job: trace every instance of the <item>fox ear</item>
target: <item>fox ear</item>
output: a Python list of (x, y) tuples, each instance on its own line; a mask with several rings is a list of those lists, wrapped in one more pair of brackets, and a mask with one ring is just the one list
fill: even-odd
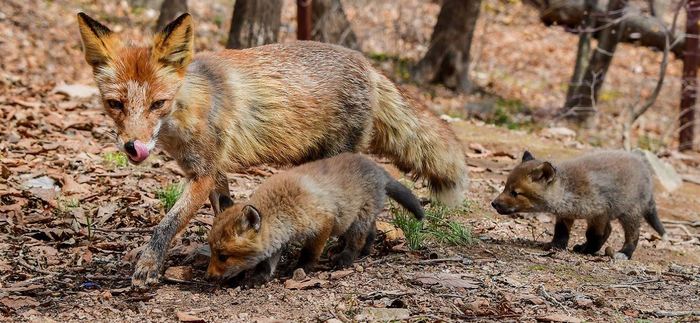
[(154, 58), (159, 62), (165, 65), (174, 67), (179, 72), (183, 72), (193, 58), (194, 52), (194, 25), (190, 14), (184, 13), (170, 23), (159, 33), (154, 37), (153, 52)]
[(247, 221), (249, 226), (257, 232), (260, 228), (261, 224), (261, 219), (259, 211), (253, 206), (251, 205), (247, 205), (243, 207), (242, 211), (244, 216)]
[(108, 28), (90, 17), (81, 11), (78, 15), (78, 23), (85, 55), (86, 61), (94, 68), (107, 64), (112, 58), (114, 51), (121, 45), (115, 34)]
[(545, 161), (536, 167), (531, 171), (530, 175), (533, 181), (544, 182), (546, 185), (552, 182), (556, 174), (556, 168), (549, 162)]
[(522, 162), (530, 161), (535, 159), (533, 155), (528, 151), (526, 150), (523, 155), (522, 158)]

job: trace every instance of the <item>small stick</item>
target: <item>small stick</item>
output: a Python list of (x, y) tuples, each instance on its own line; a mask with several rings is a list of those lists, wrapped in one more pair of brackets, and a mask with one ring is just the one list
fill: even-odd
[(451, 258), (447, 258), (429, 259), (421, 260), (408, 263), (409, 264), (431, 264), (449, 262), (461, 262), (465, 259), (461, 257), (453, 257)]
[(658, 311), (648, 312), (650, 313), (657, 317), (668, 317), (689, 316), (700, 316), (700, 310), (691, 310), (689, 311)]
[(567, 315), (571, 315), (571, 314), (568, 309), (555, 298), (548, 294), (543, 284), (539, 284), (538, 290), (541, 296), (542, 296), (549, 301), (562, 308), (567, 314)]
[(130, 233), (152, 233), (154, 229), (154, 227), (150, 227), (148, 228), (119, 228), (115, 229), (99, 228), (92, 228), (92, 230), (96, 231), (105, 232), (109, 232)]
[(205, 286), (210, 287), (216, 287), (217, 285), (212, 284), (203, 282), (193, 281), (182, 280), (173, 278), (165, 277), (163, 277), (163, 280), (170, 283), (184, 284), (197, 285)]

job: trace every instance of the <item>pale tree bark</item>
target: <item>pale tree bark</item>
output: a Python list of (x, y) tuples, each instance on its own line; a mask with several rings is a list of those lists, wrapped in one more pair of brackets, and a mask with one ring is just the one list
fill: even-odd
[(608, 4), (608, 9), (605, 21), (607, 28), (602, 30), (599, 39), (598, 46), (592, 54), (583, 76), (582, 81), (577, 84), (572, 84), (573, 90), (569, 91), (570, 96), (567, 97), (564, 108), (563, 115), (570, 120), (583, 125), (589, 125), (594, 119), (596, 112), (595, 105), (598, 99), (600, 90), (615, 52), (618, 43), (626, 20), (622, 19), (627, 2), (627, 0), (610, 0)]
[(233, 49), (239, 49), (253, 47), (277, 42), (279, 30), (281, 25), (281, 20), (282, 0), (236, 0), (234, 6), (234, 11), (232, 16), (231, 27), (226, 47)]
[(160, 31), (170, 22), (176, 18), (180, 15), (188, 11), (187, 0), (164, 0), (161, 6), (160, 13), (155, 27), (156, 31)]
[(313, 23), (312, 36), (313, 40), (341, 45), (353, 49), (360, 50), (360, 45), (356, 36), (351, 27), (351, 25), (347, 18), (340, 0), (310, 0), (312, 5), (312, 19)]
[(463, 93), (471, 92), (472, 88), (468, 75), (470, 52), (474, 31), (480, 10), (481, 0), (444, 0), (435, 26), (432, 34), (428, 51), (414, 69), (413, 74), (414, 79), (420, 82), (430, 82), (441, 83), (450, 88)]
[[(625, 18), (625, 26), (620, 37), (621, 42), (631, 43), (660, 50), (664, 49), (666, 38), (663, 28), (659, 28), (659, 22), (657, 17), (642, 14), (641, 9), (630, 4), (627, 9), (634, 13)], [(523, 2), (536, 8), (540, 13), (540, 20), (547, 25), (557, 25), (566, 27), (566, 31), (576, 31), (578, 26), (582, 25), (584, 18), (584, 12), (585, 0), (523, 0)], [(683, 34), (676, 34), (671, 36), (671, 43), (675, 44), (670, 50), (676, 57), (681, 58), (683, 54)], [(669, 0), (654, 0), (654, 13), (659, 14), (667, 8)], [(595, 15), (605, 15), (606, 9), (599, 2), (594, 11)], [(595, 29), (602, 29), (605, 21), (597, 21)], [(601, 37), (601, 32), (594, 32), (593, 37), (597, 39)]]
[(687, 13), (686, 34), (693, 37), (687, 37), (684, 50), (682, 87), (679, 124), (679, 150), (683, 151), (692, 149), (694, 138), (694, 127), (697, 102), (698, 87), (697, 72), (700, 67), (700, 43), (697, 36), (700, 35), (700, 27), (698, 24), (700, 21), (700, 0), (689, 0), (686, 9)]

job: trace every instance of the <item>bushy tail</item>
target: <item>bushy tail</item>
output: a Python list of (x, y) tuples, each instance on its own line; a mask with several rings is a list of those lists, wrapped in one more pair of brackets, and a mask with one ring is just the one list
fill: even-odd
[(651, 227), (664, 239), (666, 234), (665, 229), (660, 220), (657, 211), (656, 206), (654, 201), (652, 200), (648, 209), (644, 215), (646, 220)]
[(371, 145), (371, 152), (390, 158), (395, 165), (403, 171), (413, 173), (415, 179), (427, 179), (433, 196), (448, 206), (455, 206), (461, 204), (465, 197), (467, 182), (467, 170), (461, 145), (446, 123), (417, 101), (402, 93), (391, 81), (381, 74), (374, 72), (374, 83), (376, 90), (377, 106), (375, 110), (373, 124), (374, 132)]
[(385, 188), (387, 195), (391, 198), (397, 202), (414, 215), (418, 220), (422, 220), (424, 217), (424, 211), (419, 201), (413, 193), (406, 187), (397, 181), (391, 178), (389, 178)]

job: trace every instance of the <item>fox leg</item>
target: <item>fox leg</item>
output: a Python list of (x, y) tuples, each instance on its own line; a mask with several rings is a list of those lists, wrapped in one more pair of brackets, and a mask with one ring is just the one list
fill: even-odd
[(586, 242), (583, 244), (576, 245), (573, 250), (574, 252), (586, 254), (594, 254), (600, 250), (607, 240), (612, 230), (610, 222), (607, 217), (600, 217), (598, 218), (590, 219), (588, 222), (588, 227), (586, 233)]
[(344, 235), (343, 233), (343, 238), (346, 242), (344, 250), (340, 253), (332, 257), (331, 261), (334, 267), (339, 268), (350, 266), (367, 243), (368, 232), (371, 224), (357, 219), (350, 227)]
[(315, 235), (307, 240), (303, 248), (302, 248), (298, 262), (297, 268), (303, 268), (305, 272), (310, 272), (318, 262), (318, 261), (329, 238), (332, 232), (332, 224), (329, 222), (322, 226), (320, 231)]
[(554, 231), (554, 235), (552, 240), (546, 249), (565, 249), (567, 248), (570, 235), (570, 230), (574, 222), (574, 219), (557, 218), (556, 221)]
[(281, 256), (282, 250), (280, 250), (272, 254), (271, 257), (265, 260), (260, 263), (253, 269), (253, 273), (250, 279), (246, 284), (249, 287), (258, 286), (270, 281), (273, 276), (275, 272)]
[(371, 227), (369, 229), (367, 233), (364, 245), (360, 253), (361, 256), (366, 256), (370, 254), (372, 250), (374, 242), (376, 239), (376, 225), (375, 221), (372, 221)]
[(147, 285), (155, 285), (158, 281), (168, 248), (174, 236), (185, 228), (192, 217), (206, 201), (209, 194), (215, 187), (215, 182), (214, 177), (205, 175), (189, 179), (181, 196), (175, 204), (156, 227), (150, 240), (143, 251), (136, 265), (134, 273), (132, 277), (132, 285), (136, 287), (143, 287)]
[(225, 173), (217, 173), (215, 180), (215, 189), (209, 193), (209, 200), (215, 215), (216, 216), (223, 211), (234, 204), (230, 194), (227, 176)]
[(622, 259), (626, 260), (631, 259), (634, 252), (638, 243), (639, 238), (639, 234), (640, 224), (639, 217), (636, 218), (628, 216), (623, 216), (619, 219), (623, 227), (625, 235), (625, 240), (622, 249), (616, 253), (615, 252), (614, 259)]

